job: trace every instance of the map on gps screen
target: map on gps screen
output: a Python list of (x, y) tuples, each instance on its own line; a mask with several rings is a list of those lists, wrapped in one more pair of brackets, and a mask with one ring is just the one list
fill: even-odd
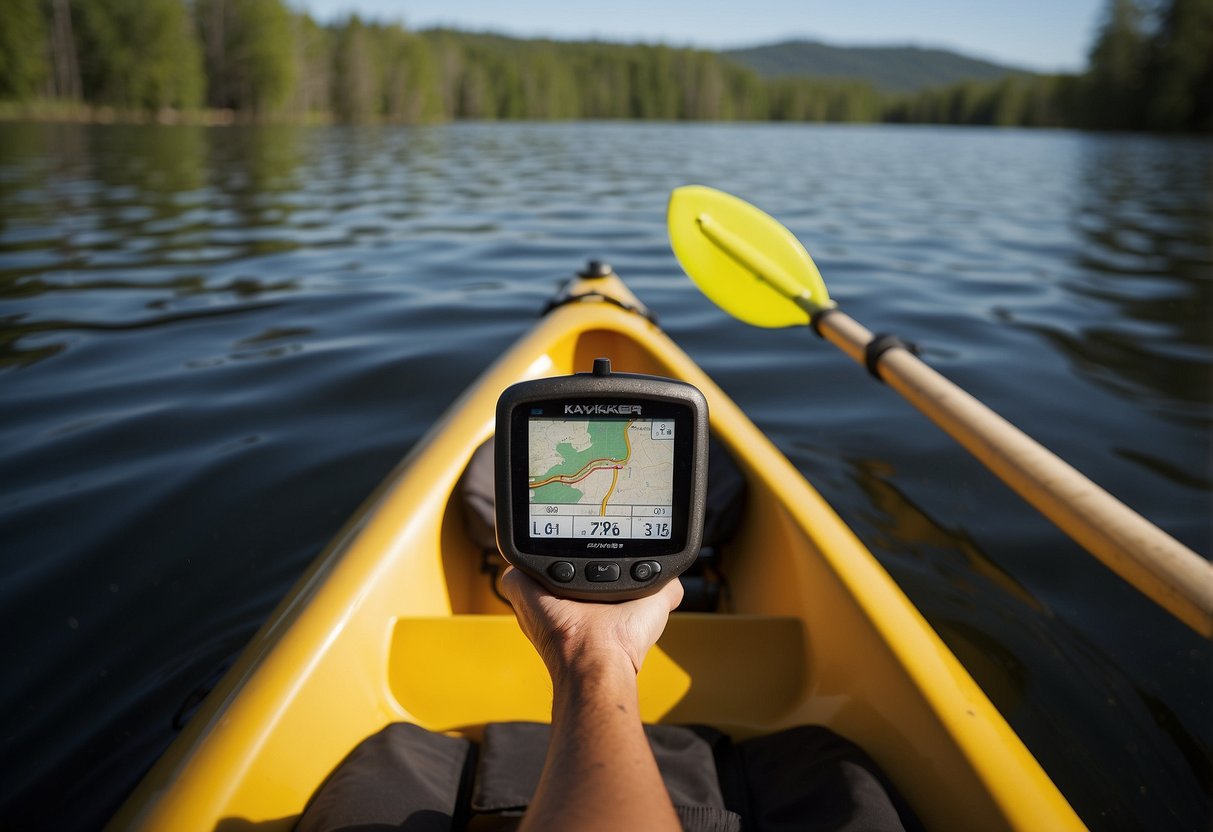
[(530, 419), (528, 437), (528, 479), (530, 498), (530, 536), (535, 537), (576, 537), (670, 539), (671, 533), (671, 509), (673, 501), (674, 419), (620, 419), (566, 420)]

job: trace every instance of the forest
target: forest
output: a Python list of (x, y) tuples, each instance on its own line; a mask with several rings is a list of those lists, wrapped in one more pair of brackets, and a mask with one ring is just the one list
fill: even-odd
[(528, 40), (450, 30), (409, 31), (399, 24), (364, 20), (355, 15), (323, 24), (277, 0), (5, 0), (6, 18), (0, 30), (0, 117), (238, 121), (271, 120), (415, 123), (461, 119), (620, 119), (934, 123), (1213, 133), (1213, 0), (1108, 0), (1085, 69), (1079, 74), (1019, 75), (900, 94), (882, 92), (865, 83), (797, 77), (766, 78), (712, 51), (652, 45)]

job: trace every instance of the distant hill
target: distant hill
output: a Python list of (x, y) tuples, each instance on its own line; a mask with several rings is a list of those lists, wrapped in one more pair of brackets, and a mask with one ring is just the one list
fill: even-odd
[(912, 92), (931, 87), (945, 86), (968, 80), (996, 80), (1010, 74), (1031, 74), (1024, 70), (969, 57), (947, 50), (912, 47), (843, 47), (805, 40), (793, 40), (764, 46), (723, 51), (723, 56), (752, 69), (766, 77), (814, 77), (862, 80), (879, 90), (891, 92)]

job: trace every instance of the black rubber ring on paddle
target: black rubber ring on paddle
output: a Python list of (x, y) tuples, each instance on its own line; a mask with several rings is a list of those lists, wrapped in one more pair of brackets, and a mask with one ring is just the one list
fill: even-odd
[(917, 345), (903, 340), (894, 335), (886, 333), (877, 333), (864, 349), (864, 363), (869, 373), (879, 381), (884, 382), (878, 371), (878, 363), (885, 353), (892, 349), (899, 348), (904, 349), (915, 355), (919, 355), (919, 349)]
[(825, 338), (820, 328), (822, 320), (832, 312), (836, 311), (837, 307), (832, 306), (825, 308), (819, 309), (810, 315), (809, 324), (810, 328), (814, 331), (819, 338)]

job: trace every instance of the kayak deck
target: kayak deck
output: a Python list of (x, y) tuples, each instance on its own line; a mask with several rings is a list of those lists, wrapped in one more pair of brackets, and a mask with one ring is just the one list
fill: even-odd
[(709, 402), (712, 433), (730, 450), (747, 479), (749, 496), (740, 529), (723, 554), (726, 600), (719, 613), (676, 613), (640, 675), (641, 711), (646, 722), (706, 723), (740, 738), (804, 724), (823, 724), (861, 745), (884, 769), (929, 829), (1083, 829), (1069, 805), (991, 703), (872, 556), (819, 495), (724, 393), (654, 323), (626, 308), (640, 305), (617, 277), (579, 281), (571, 291), (592, 296), (552, 310), (461, 396), (382, 485), (295, 587), (111, 824), (113, 828), (208, 829), (244, 821), (288, 830), (318, 786), (358, 742), (395, 720), (476, 738), (488, 721), (549, 720), (551, 691), (544, 668), (482, 570), (482, 553), (468, 535), (456, 486), (474, 450), (491, 435), (497, 396), (514, 381), (587, 370), (595, 357), (610, 356), (615, 370), (677, 377), (700, 387)]

